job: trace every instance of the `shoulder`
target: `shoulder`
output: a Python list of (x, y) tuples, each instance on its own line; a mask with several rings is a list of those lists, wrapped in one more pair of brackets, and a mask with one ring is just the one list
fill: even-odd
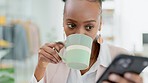
[(114, 58), (118, 55), (120, 54), (124, 54), (133, 55), (133, 54), (124, 48), (113, 45), (109, 44), (107, 44), (110, 51), (111, 57)]

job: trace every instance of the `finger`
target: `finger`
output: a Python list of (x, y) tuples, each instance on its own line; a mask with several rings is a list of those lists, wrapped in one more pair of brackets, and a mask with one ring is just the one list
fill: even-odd
[(109, 83), (111, 82), (105, 81), (101, 82), (104, 83)]
[(65, 45), (61, 42), (55, 42), (55, 44), (49, 45), (48, 46), (52, 48), (56, 48), (56, 50), (59, 54), (60, 51), (64, 46)]
[[(45, 46), (44, 45), (43, 50), (54, 57), (57, 61), (58, 62), (61, 60), (54, 49), (53, 49), (49, 47)], [(41, 49), (42, 49), (42, 48), (41, 47)]]
[(65, 46), (57, 43), (57, 44), (53, 47), (57, 49), (56, 50), (59, 54), (60, 50)]
[(63, 42), (56, 42), (54, 43), (46, 43), (45, 45), (49, 47), (55, 47), (53, 46), (58, 45), (60, 48), (61, 49), (65, 46)]
[(50, 59), (45, 57), (44, 55), (40, 53), (40, 56), (41, 62), (45, 68), (46, 66), (49, 62), (52, 63), (56, 64), (56, 62), (54, 62), (54, 61)]
[(42, 54), (44, 57), (49, 59), (50, 60), (56, 62), (54, 63), (58, 63), (58, 62), (52, 55), (48, 53), (43, 50), (40, 50), (42, 51), (38, 54)]
[(63, 42), (56, 42), (55, 41), (56, 45), (55, 44), (53, 48), (56, 52), (56, 56), (61, 60), (62, 60), (60, 56), (59, 55), (60, 50), (65, 46)]
[(125, 78), (133, 82), (138, 83), (143, 83), (143, 81), (142, 77), (137, 74), (133, 73), (125, 73), (124, 76)]
[(52, 48), (56, 53), (54, 56), (58, 58), (60, 60), (62, 60), (57, 49), (56, 50), (56, 46), (53, 48)]
[(63, 42), (56, 42), (56, 44), (58, 44), (61, 50), (65, 45)]
[(51, 54), (59, 61), (61, 61), (61, 57), (60, 57), (58, 52), (56, 48), (57, 47), (54, 47), (49, 49), (53, 50), (51, 52)]
[(116, 83), (129, 83), (128, 80), (127, 80), (120, 76), (116, 74), (112, 74), (109, 76), (109, 80)]
[(55, 43), (46, 43), (45, 45), (49, 47), (53, 47), (57, 44)]
[(56, 51), (57, 52), (53, 54), (56, 54), (54, 55), (56, 59), (58, 59), (60, 62), (62, 60), (60, 56), (58, 54), (61, 49), (65, 46), (63, 42), (56, 42), (54, 43), (49, 43), (51, 44), (47, 43), (46, 42), (46, 46), (50, 47)]
[[(57, 63), (56, 60), (50, 58), (53, 57), (49, 54), (47, 57), (46, 51), (45, 53), (43, 49), (39, 54), (40, 58), (42, 59), (43, 56), (43, 60), (44, 59), (48, 62), (52, 62)], [(52, 57), (49, 57), (50, 56)]]

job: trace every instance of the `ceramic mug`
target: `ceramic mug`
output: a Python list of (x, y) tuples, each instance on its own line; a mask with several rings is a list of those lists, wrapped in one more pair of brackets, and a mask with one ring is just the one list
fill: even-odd
[(65, 46), (65, 51), (63, 56), (62, 57), (62, 58), (67, 65), (71, 68), (74, 69), (83, 70), (89, 67), (89, 64), (91, 55), (91, 51), (93, 39), (90, 37), (86, 35), (82, 34), (71, 34), (73, 35), (69, 35), (66, 39)]

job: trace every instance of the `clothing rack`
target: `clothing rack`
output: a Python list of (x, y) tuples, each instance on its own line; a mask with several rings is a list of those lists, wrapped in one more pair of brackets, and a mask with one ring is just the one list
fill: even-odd
[[(1, 26), (0, 29), (1, 30), (0, 33), (2, 33), (2, 39), (7, 41), (13, 44), (13, 48), (11, 48), (10, 53), (9, 53), (3, 58), (6, 59), (22, 60), (25, 60), (27, 57), (37, 54), (38, 48), (39, 50), (40, 42), (40, 36), (39, 31), (37, 25), (34, 24), (30, 21), (26, 21), (24, 22), (20, 20), (14, 20), (16, 21), (12, 21), (11, 23), (4, 26)], [(3, 48), (1, 49), (5, 49), (7, 48)]]

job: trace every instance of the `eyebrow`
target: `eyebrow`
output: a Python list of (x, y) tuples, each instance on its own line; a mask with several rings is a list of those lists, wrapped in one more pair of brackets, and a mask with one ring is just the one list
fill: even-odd
[(92, 22), (96, 22), (96, 20), (89, 20), (87, 21), (83, 22), (85, 23)]
[[(92, 22), (96, 22), (96, 20), (90, 20), (83, 22), (84, 23)], [(67, 20), (76, 22), (76, 23), (78, 22), (72, 19), (67, 19)]]
[(72, 19), (65, 19), (68, 21), (73, 21), (77, 23), (78, 22)]

